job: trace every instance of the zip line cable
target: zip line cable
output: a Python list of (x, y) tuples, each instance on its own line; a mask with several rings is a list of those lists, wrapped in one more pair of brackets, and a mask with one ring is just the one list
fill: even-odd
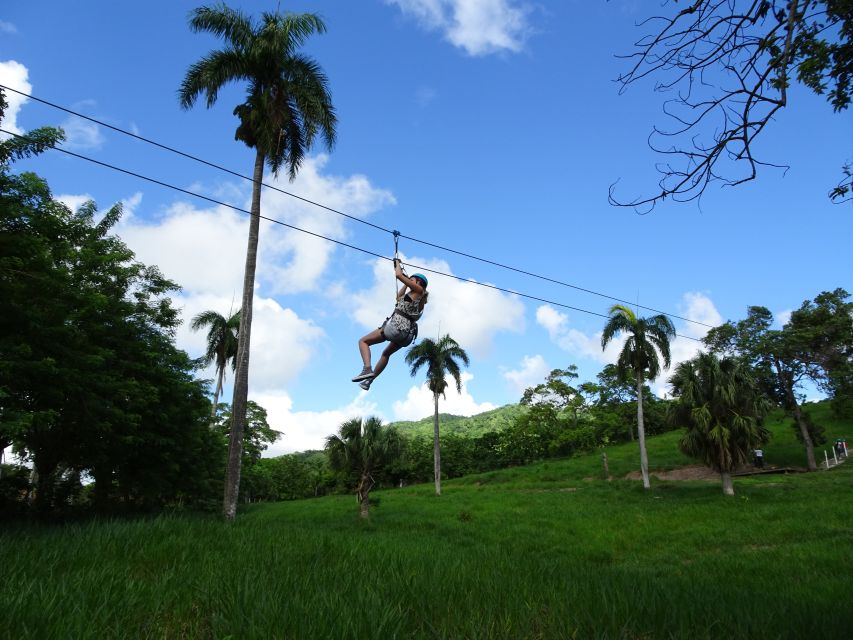
[[(623, 299), (518, 268), (413, 237), (354, 216), (261, 181), (260, 185), (328, 211), (393, 235), (397, 238), (404, 238), (413, 242), (451, 253), (494, 266), (586, 293), (633, 306), (695, 324), (710, 328), (715, 326), (699, 321), (628, 301)], [(102, 121), (10, 87), (0, 84), (0, 89), (5, 89), (46, 105), (152, 145), (248, 181), (255, 183), (253, 178), (225, 167)]]
[[(6, 89), (25, 97), (115, 131), (173, 153), (253, 183), (256, 181), (251, 177), (199, 157), (139, 135), (132, 132), (80, 113), (48, 101), (0, 84), (0, 89)], [(303, 197), (275, 186), (260, 182), (263, 186), (299, 200), (372, 227), (391, 234), (392, 230), (359, 218)]]
[[(194, 197), (252, 216), (256, 215), (250, 211), (216, 199), (104, 162), (70, 151), (54, 145), (52, 149), (106, 168)], [(608, 319), (609, 315), (600, 313), (508, 289), (443, 272), (411, 263), (405, 263), (410, 266), (423, 271), (510, 294), (568, 309)], [(379, 258), (393, 262), (395, 258), (390, 258), (366, 249), (307, 230), (257, 213), (259, 219), (264, 220)], [(0, 128), (1, 133), (25, 140), (32, 140), (31, 138)], [(697, 338), (676, 334), (676, 336), (700, 342)]]

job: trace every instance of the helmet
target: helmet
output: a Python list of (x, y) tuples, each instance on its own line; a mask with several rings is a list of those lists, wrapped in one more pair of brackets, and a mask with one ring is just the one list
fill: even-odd
[(416, 273), (409, 277), (413, 278), (417, 278), (420, 279), (423, 283), (423, 284), (425, 288), (428, 284), (428, 280), (426, 276), (420, 273)]

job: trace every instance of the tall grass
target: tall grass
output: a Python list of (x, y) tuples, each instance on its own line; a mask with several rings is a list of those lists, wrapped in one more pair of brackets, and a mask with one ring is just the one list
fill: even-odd
[[(0, 532), (0, 637), (9, 638), (533, 638), (851, 638), (848, 606), (853, 594), (853, 509), (849, 502), (853, 462), (827, 472), (738, 479), (735, 498), (725, 498), (716, 482), (657, 482), (645, 493), (638, 482), (602, 480), (598, 454), (448, 482), (437, 499), (427, 485), (379, 492), (369, 523), (359, 521), (356, 502), (350, 495), (250, 507), (231, 526), (203, 516), (168, 516), (130, 521), (99, 521), (55, 527), (15, 527)], [(670, 450), (677, 433), (650, 439), (650, 457), (672, 455), (665, 464), (681, 462)], [(628, 445), (611, 451), (611, 471), (621, 476), (622, 464), (636, 468), (635, 449)]]

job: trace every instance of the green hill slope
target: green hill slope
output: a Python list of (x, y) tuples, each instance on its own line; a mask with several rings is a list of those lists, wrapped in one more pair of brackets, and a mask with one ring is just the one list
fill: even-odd
[[(469, 417), (439, 413), (441, 433), (457, 435), (474, 438), (492, 431), (501, 431), (511, 425), (517, 417), (527, 409), (518, 404), (512, 404)], [(433, 436), (433, 415), (418, 421), (401, 421), (389, 424), (397, 428), (406, 436)]]

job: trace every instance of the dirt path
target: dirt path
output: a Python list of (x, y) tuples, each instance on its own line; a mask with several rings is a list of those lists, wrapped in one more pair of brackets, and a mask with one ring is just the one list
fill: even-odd
[[(716, 472), (708, 467), (701, 465), (692, 465), (668, 471), (653, 471), (649, 474), (660, 480), (709, 480), (720, 481), (720, 475)], [(641, 471), (633, 471), (625, 476), (625, 479), (636, 480), (641, 479)]]

